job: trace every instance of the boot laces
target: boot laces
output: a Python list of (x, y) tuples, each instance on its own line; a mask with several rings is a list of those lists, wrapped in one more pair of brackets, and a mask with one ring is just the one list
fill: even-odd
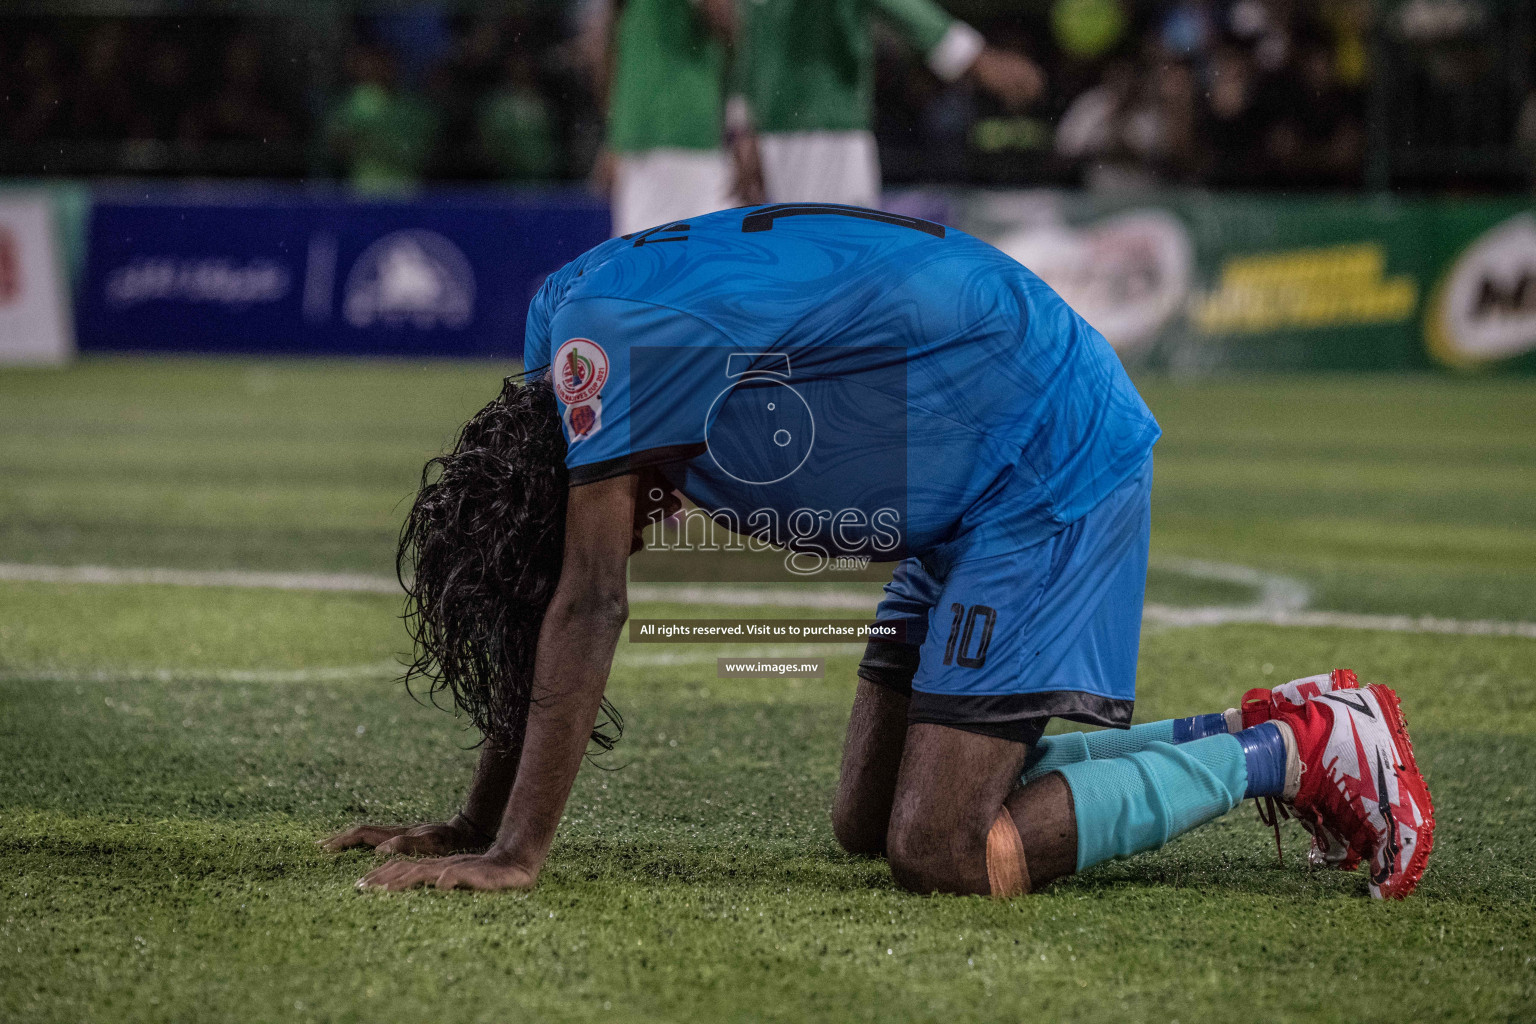
[[(1278, 864), (1283, 867), (1283, 847), (1279, 822), (1283, 819), (1289, 820), (1293, 817), (1284, 799), (1277, 800), (1272, 796), (1254, 797), (1257, 814), (1261, 823), (1272, 828), (1274, 833)], [(1300, 766), (1301, 773), (1305, 773), (1306, 767), (1303, 762)]]
[(1273, 828), (1278, 864), (1283, 867), (1283, 849), (1279, 822), (1283, 818), (1288, 819), (1292, 817), (1283, 800), (1277, 802), (1273, 796), (1254, 797), (1258, 817), (1261, 823)]

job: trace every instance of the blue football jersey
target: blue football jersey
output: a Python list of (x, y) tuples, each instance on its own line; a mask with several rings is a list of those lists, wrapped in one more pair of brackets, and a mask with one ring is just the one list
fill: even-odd
[(547, 367), (563, 416), (573, 486), (656, 465), (683, 494), (736, 530), (790, 546), (811, 540), (822, 551), (887, 560), (936, 552), (1010, 551), (1040, 542), (1082, 516), (1144, 464), (1160, 430), (1106, 341), (1029, 270), (989, 245), (952, 228), (882, 212), (819, 203), (728, 210), (605, 242), (553, 274), (532, 302), (524, 360), (530, 370)]

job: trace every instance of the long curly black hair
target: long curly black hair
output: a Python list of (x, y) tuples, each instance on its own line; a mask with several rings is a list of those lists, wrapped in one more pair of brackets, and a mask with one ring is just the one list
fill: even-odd
[[(562, 568), (567, 496), (566, 447), (553, 390), (541, 374), (508, 377), (499, 396), (477, 413), (462, 429), (451, 452), (429, 460), (423, 471), (420, 488), (400, 535), (395, 567), (407, 596), (404, 618), (415, 648), (403, 680), (414, 696), (413, 683), (427, 681), (429, 700), (446, 691), (486, 739), (514, 754), (521, 750), (529, 711), (538, 636)], [(623, 730), (622, 718), (606, 699), (591, 740), (604, 751), (612, 749)]]

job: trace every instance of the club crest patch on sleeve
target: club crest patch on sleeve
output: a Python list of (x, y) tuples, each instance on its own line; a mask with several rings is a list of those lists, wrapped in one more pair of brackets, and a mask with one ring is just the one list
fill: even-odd
[(601, 399), (595, 397), (585, 402), (568, 406), (564, 417), (568, 435), (569, 443), (574, 444), (590, 437), (601, 429)]
[(579, 405), (599, 396), (609, 376), (609, 360), (604, 348), (589, 339), (572, 337), (559, 347), (551, 364), (551, 373), (554, 388), (559, 399), (568, 406)]

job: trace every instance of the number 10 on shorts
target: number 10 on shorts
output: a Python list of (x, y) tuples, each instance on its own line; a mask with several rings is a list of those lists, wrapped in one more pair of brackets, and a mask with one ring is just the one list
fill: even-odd
[(955, 602), (951, 607), (953, 619), (943, 661), (944, 665), (958, 664), (961, 668), (980, 669), (984, 664), (996, 622), (996, 611), (988, 606), (977, 604), (969, 607)]

